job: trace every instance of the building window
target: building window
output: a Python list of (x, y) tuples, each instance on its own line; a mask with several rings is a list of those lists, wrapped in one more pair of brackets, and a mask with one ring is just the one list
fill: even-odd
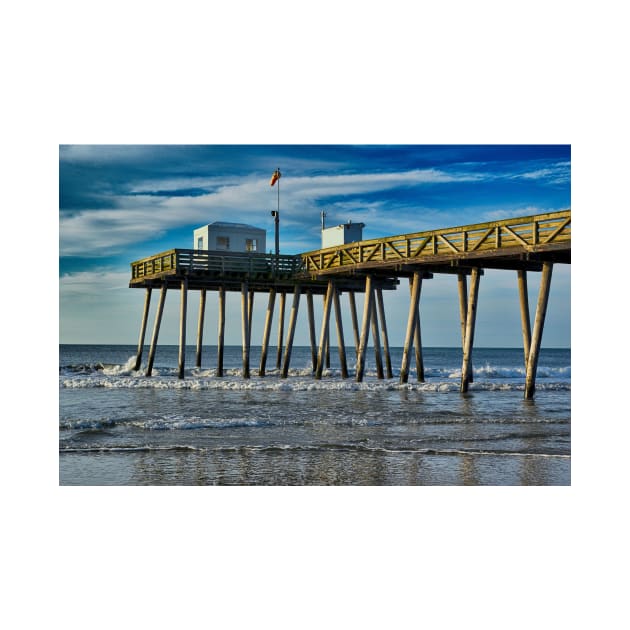
[(203, 236), (197, 238), (197, 249), (200, 250), (204, 249), (203, 244)]
[(246, 239), (246, 251), (250, 252), (254, 252), (257, 251), (257, 239)]
[(216, 241), (216, 245), (218, 250), (229, 250), (230, 248), (229, 237), (225, 236), (217, 236)]

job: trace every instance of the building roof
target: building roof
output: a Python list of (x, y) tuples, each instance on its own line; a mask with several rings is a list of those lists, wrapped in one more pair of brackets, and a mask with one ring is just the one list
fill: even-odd
[(232, 228), (254, 230), (263, 230), (263, 228), (241, 223), (227, 222), (221, 221), (217, 221), (208, 225), (208, 227), (219, 228)]

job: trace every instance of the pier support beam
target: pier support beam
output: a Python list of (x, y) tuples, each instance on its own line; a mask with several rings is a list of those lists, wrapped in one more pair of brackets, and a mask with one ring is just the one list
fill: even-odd
[(466, 323), (466, 328), (463, 353), (462, 370), (460, 392), (464, 393), (468, 391), (470, 373), (472, 370), (472, 363), (471, 359), (474, 337), (479, 285), (480, 271), (477, 267), (472, 269), (470, 292), (467, 306)]
[(283, 378), (287, 378), (289, 369), (293, 342), (295, 331), (298, 314), (299, 304), (301, 292), (301, 287), (299, 284), (295, 286), (292, 306), (291, 310), (284, 357), (284, 361), (281, 376)]
[(525, 388), (525, 399), (531, 399), (534, 397), (536, 373), (548, 301), (553, 265), (551, 262), (544, 262), (543, 267), (535, 318), (534, 327), (532, 333), (531, 344), (527, 362)]
[(134, 367), (134, 371), (140, 370), (147, 324), (152, 290), (150, 287), (146, 289), (143, 314), (139, 337), (136, 360)]
[(373, 294), (372, 281), (372, 276), (368, 274), (366, 277), (364, 306), (362, 324), (356, 368), (356, 382), (362, 382), (364, 373), (366, 353), (368, 344), (370, 323), (372, 311)]
[(317, 355), (316, 336), (314, 314), (313, 296), (312, 291), (308, 290), (307, 293), (307, 304), (308, 316), (309, 332), (311, 353), (312, 369), (314, 373), (317, 366)]
[(166, 284), (163, 284), (161, 288), (159, 301), (155, 316), (154, 328), (153, 331), (146, 372), (146, 376), (151, 376), (153, 367), (159, 333), (167, 289)]
[[(462, 352), (464, 351), (466, 332), (467, 308), (467, 279), (465, 274), (461, 273), (458, 276), (458, 292), (459, 296), (460, 318)], [(469, 383), (473, 382), (473, 377), (472, 362), (468, 374), (468, 381)]]
[(386, 374), (386, 379), (391, 379), (393, 376), (387, 329), (384, 306), (383, 300), (382, 289), (378, 288), (376, 291), (376, 295), (379, 317), (381, 325), (381, 329), (383, 344), (383, 349), (385, 358)]
[(519, 292), (521, 320), (522, 328), (525, 370), (527, 368), (528, 360), (531, 344), (531, 329), (528, 294), (527, 283), (527, 272), (523, 270), (518, 270), (517, 272)]
[(348, 294), (353, 331), (355, 346), (355, 356), (358, 356), (359, 347), (360, 341), (358, 325), (357, 313), (355, 297), (354, 291), (349, 291)]
[(283, 342), (284, 320), (285, 310), (286, 296), (286, 292), (282, 291), (280, 295), (278, 325), (277, 355), (276, 360), (276, 368), (281, 369)]
[(186, 277), (181, 281), (180, 298), (180, 320), (179, 343), (178, 366), (178, 379), (184, 379), (185, 358), (186, 336), (187, 306), (188, 281)]
[(225, 289), (221, 286), (218, 292), (218, 334), (217, 357), (217, 366), (216, 377), (222, 377), (223, 375), (224, 341), (225, 323)]
[(196, 367), (201, 368), (202, 358), (203, 330), (205, 313), (206, 297), (206, 289), (201, 289), (200, 292), (199, 313), (198, 320), (197, 339), (196, 356)]
[(325, 355), (329, 334), (329, 324), (333, 291), (335, 290), (334, 284), (332, 280), (329, 280), (325, 297), (323, 309), (322, 325), (321, 328), (317, 364), (315, 374), (315, 379), (320, 380), (322, 376), (325, 359)]
[(375, 361), (377, 373), (377, 378), (381, 381), (384, 377), (383, 364), (382, 359), (380, 339), (377, 314), (376, 301), (372, 297), (371, 316), (371, 320), (372, 334), (375, 357)]
[(268, 306), (267, 308), (263, 336), (259, 372), (259, 376), (263, 377), (265, 376), (267, 355), (268, 351), (268, 346), (272, 323), (275, 303), (276, 290), (271, 287), (269, 294)]
[(339, 297), (339, 291), (335, 288), (333, 294), (333, 300), (335, 315), (340, 364), (341, 370), (341, 377), (344, 379), (348, 378), (347, 362), (346, 360), (345, 343), (343, 329), (342, 316)]
[[(422, 346), (419, 303), (418, 301), (418, 306), (416, 314), (414, 329), (414, 343), (415, 353), (416, 373), (418, 382), (424, 382), (424, 366), (423, 361)], [(410, 287), (410, 295), (413, 289), (412, 286), (412, 278), (409, 279)], [(420, 300), (420, 295), (419, 293), (418, 300)], [(422, 286), (420, 283), (420, 292)]]
[(248, 379), (250, 378), (250, 366), (249, 359), (250, 351), (249, 324), (248, 283), (244, 281), (241, 286), (241, 300), (242, 322), (242, 353), (243, 365), (242, 374), (243, 378)]
[(248, 317), (249, 333), (248, 333), (250, 344), (251, 344), (252, 333), (253, 319), (253, 314), (254, 298), (255, 294), (254, 290), (249, 290), (248, 313)]
[(412, 279), (410, 305), (406, 332), (403, 350), (403, 354), (400, 375), (400, 383), (403, 384), (408, 382), (410, 356), (410, 350), (416, 327), (418, 310), (422, 279), (422, 274), (419, 272), (414, 272)]

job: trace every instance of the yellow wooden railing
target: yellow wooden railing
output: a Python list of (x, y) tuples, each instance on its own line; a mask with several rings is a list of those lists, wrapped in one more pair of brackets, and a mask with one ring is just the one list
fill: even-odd
[(464, 226), (455, 227), (364, 241), (308, 252), (301, 255), (305, 272), (315, 274), (331, 269), (370, 264), (429, 262), (431, 258), (473, 258), (483, 251), (519, 249), (532, 252), (541, 251), (559, 243), (566, 243), (570, 249), (571, 231), (571, 209), (564, 211)]

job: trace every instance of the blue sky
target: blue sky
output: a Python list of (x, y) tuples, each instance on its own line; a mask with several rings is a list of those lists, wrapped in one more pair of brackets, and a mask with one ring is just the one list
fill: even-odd
[[(192, 229), (219, 220), (245, 222), (267, 229), (268, 249), (273, 246), (273, 220), (269, 212), (277, 205), (277, 189), (269, 186), (270, 175), (277, 166), (282, 170), (280, 197), (282, 253), (298, 253), (320, 247), (320, 211), (327, 211), (327, 225), (351, 221), (365, 223), (365, 239), (565, 209), (571, 206), (571, 149), (566, 145), (85, 145), (59, 146), (59, 200), (60, 342), (65, 343), (136, 343), (145, 292), (128, 288), (130, 262), (174, 247), (192, 248)], [(522, 344), (515, 272), (487, 270), (482, 278), (475, 344), (479, 346), (518, 347)], [(456, 277), (438, 275), (424, 284), (421, 302), (423, 341), (427, 346), (457, 346), (460, 340)], [(570, 347), (570, 265), (555, 265), (543, 345), (549, 347)], [(402, 345), (409, 291), (400, 289), (385, 297), (392, 345)], [(160, 342), (177, 344), (179, 296), (173, 291), (168, 295)], [(238, 295), (232, 294), (228, 301), (228, 343), (240, 344)], [(259, 337), (265, 300), (261, 295), (255, 304), (254, 344)], [(214, 302), (210, 301), (206, 322), (206, 342), (214, 344)], [(194, 343), (196, 309), (194, 293), (189, 310), (189, 343)], [(530, 307), (535, 307), (539, 275), (530, 273)], [(296, 333), (296, 344), (308, 344), (306, 325)]]

